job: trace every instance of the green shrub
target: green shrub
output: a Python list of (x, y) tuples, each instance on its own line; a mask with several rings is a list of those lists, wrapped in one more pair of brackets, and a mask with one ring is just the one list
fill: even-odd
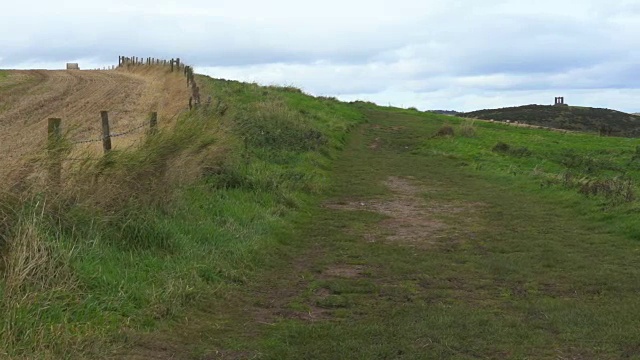
[(452, 126), (448, 124), (444, 124), (436, 133), (433, 137), (453, 137), (455, 134), (454, 130)]
[(567, 149), (560, 154), (559, 163), (567, 168), (581, 171), (588, 174), (595, 174), (600, 172), (609, 170), (612, 171), (623, 171), (624, 169), (619, 165), (609, 159), (597, 158), (589, 155), (579, 154), (571, 149)]
[(466, 137), (475, 137), (476, 135), (476, 128), (474, 120), (466, 120), (459, 125), (459, 129), (458, 131), (461, 136)]
[(579, 193), (588, 196), (602, 196), (606, 199), (615, 203), (633, 202), (636, 199), (633, 181), (630, 179), (622, 177), (614, 177), (616, 178), (604, 179), (591, 179), (584, 182), (579, 189)]
[(240, 136), (244, 137), (247, 146), (265, 148), (275, 150), (302, 151), (312, 151), (328, 143), (326, 137), (318, 130), (314, 128), (300, 112), (290, 110), (285, 104), (277, 102), (264, 102), (256, 105), (254, 109), (242, 113), (238, 116), (236, 128)]
[(499, 153), (516, 157), (527, 157), (532, 155), (532, 152), (526, 147), (519, 147), (515, 148), (506, 143), (502, 142), (498, 142), (492, 149), (492, 151)]

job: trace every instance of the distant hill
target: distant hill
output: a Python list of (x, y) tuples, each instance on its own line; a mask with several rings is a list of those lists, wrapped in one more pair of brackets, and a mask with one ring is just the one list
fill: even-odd
[(636, 115), (608, 109), (571, 106), (526, 105), (524, 106), (482, 110), (458, 114), (458, 116), (500, 121), (515, 121), (528, 124), (577, 131), (598, 132), (604, 135), (635, 137), (640, 137), (640, 115)]
[(436, 113), (436, 114), (445, 115), (450, 115), (454, 116), (459, 114), (459, 112), (451, 110), (427, 110), (427, 112)]

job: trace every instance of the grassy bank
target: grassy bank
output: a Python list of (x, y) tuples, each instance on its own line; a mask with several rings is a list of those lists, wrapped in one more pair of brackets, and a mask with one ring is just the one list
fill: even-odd
[[(62, 184), (39, 191), (26, 190), (19, 194), (6, 194), (0, 205), (0, 234), (2, 238), (3, 280), (0, 286), (1, 303), (0, 356), (52, 358), (95, 356), (95, 352), (125, 341), (129, 333), (152, 329), (159, 320), (170, 318), (201, 298), (215, 296), (243, 283), (279, 248), (271, 233), (286, 226), (288, 219), (309, 206), (327, 183), (327, 172), (349, 129), (362, 119), (358, 112), (334, 100), (312, 98), (293, 88), (262, 87), (201, 77), (199, 81), (203, 93), (213, 95), (214, 101), (208, 106), (183, 114), (176, 124), (146, 138), (139, 148), (127, 151), (116, 151), (98, 160), (74, 161), (63, 169)], [(52, 156), (65, 157), (69, 147), (63, 139)], [(48, 158), (33, 166), (46, 168)], [(30, 189), (30, 183), (25, 179), (24, 189)]]

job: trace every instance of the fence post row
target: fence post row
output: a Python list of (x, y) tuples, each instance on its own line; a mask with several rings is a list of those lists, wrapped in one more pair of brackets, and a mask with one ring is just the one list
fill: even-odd
[(199, 88), (196, 83), (193, 69), (194, 68), (183, 63), (180, 58), (171, 58), (170, 60), (162, 59), (157, 59), (152, 57), (140, 58), (133, 56), (130, 58), (123, 56), (119, 56), (119, 66), (128, 65), (142, 65), (146, 64), (148, 66), (169, 66), (171, 72), (177, 71), (183, 73), (186, 78), (186, 83), (187, 87), (191, 87), (191, 97), (189, 100), (189, 109), (196, 107), (200, 104), (200, 95)]
[(169, 66), (172, 72), (176, 71), (183, 72), (187, 79), (187, 85), (191, 85), (194, 79), (192, 67), (189, 66), (183, 63), (180, 58), (173, 58), (169, 60), (150, 57), (145, 58), (133, 56), (129, 57), (123, 56), (118, 56), (118, 67), (128, 66), (136, 66), (141, 65), (154, 66), (152, 65), (161, 66)]

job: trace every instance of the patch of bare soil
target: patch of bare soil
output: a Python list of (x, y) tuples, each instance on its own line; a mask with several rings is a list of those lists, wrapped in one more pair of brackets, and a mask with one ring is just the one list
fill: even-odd
[(361, 276), (365, 266), (359, 265), (334, 265), (331, 266), (323, 272), (323, 275), (331, 277), (348, 278), (356, 278)]
[(382, 144), (382, 140), (378, 137), (379, 138), (375, 138), (369, 146), (369, 149), (376, 150), (380, 148)]
[[(305, 310), (296, 310), (286, 307), (291, 301), (302, 293), (308, 286), (308, 281), (301, 280), (297, 282), (294, 287), (288, 286), (284, 286), (271, 289), (275, 294), (270, 294), (270, 298), (268, 302), (252, 309), (254, 316), (260, 323), (268, 325), (275, 322), (279, 319), (293, 319), (311, 322), (332, 320), (332, 310), (322, 306), (323, 301), (330, 297), (332, 293), (329, 289), (323, 288), (318, 288), (304, 300)], [(366, 266), (358, 265), (335, 264), (328, 267), (317, 276), (321, 279), (341, 278), (344, 279), (354, 279), (362, 276)], [(294, 265), (301, 273), (305, 267), (308, 267), (308, 258), (306, 262)]]
[(371, 126), (372, 129), (379, 130), (394, 132), (400, 131), (406, 129), (406, 127), (404, 126), (395, 126), (385, 127), (378, 124), (375, 124)]
[(213, 353), (209, 354), (202, 358), (202, 360), (246, 360), (257, 359), (261, 356), (259, 353), (252, 351), (242, 351), (224, 350), (220, 350)]
[[(439, 243), (440, 238), (449, 236), (448, 231), (452, 226), (443, 219), (449, 216), (464, 213), (471, 213), (473, 209), (482, 204), (460, 203), (451, 203), (432, 201), (426, 202), (422, 195), (426, 190), (431, 190), (417, 184), (415, 180), (401, 177), (389, 177), (384, 184), (394, 193), (390, 199), (380, 199), (344, 202), (324, 205), (330, 208), (345, 210), (363, 210), (372, 211), (388, 216), (379, 225), (380, 230), (385, 236), (385, 241), (423, 248)], [(379, 237), (374, 234), (365, 234), (365, 239), (369, 242), (377, 242)]]

